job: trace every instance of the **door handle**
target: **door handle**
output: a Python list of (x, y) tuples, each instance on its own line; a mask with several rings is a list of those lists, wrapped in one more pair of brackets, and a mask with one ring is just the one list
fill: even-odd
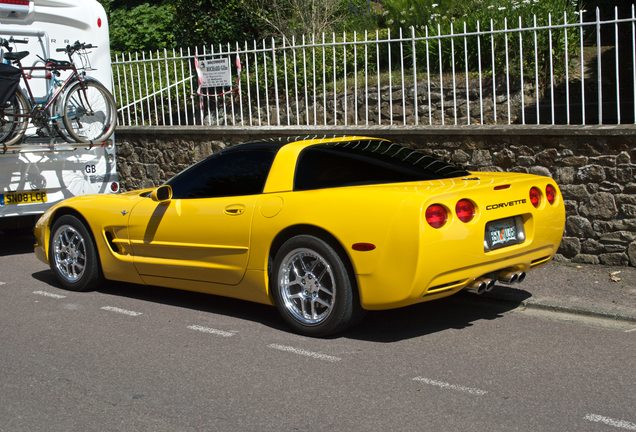
[(241, 215), (245, 212), (245, 206), (241, 205), (230, 205), (225, 208), (225, 214), (232, 216), (236, 216)]

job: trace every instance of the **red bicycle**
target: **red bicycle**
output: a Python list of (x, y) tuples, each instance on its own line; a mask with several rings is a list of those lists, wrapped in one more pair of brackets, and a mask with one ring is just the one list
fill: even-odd
[[(29, 55), (28, 51), (14, 52), (9, 43), (26, 43), (27, 41), (12, 38), (8, 40), (0, 38), (0, 45), (6, 49), (3, 57), (5, 61), (15, 65), (24, 84), (25, 93), (22, 89), (18, 88), (8, 101), (0, 106), (0, 142), (5, 146), (20, 143), (25, 136), (29, 123), (35, 125), (38, 134), (51, 137), (60, 136), (67, 141), (93, 144), (102, 142), (108, 139), (114, 131), (117, 119), (116, 106), (113, 96), (100, 82), (86, 74), (86, 69), (90, 68), (87, 51), (95, 46), (78, 42), (55, 51), (67, 53), (69, 60), (41, 59), (32, 66), (24, 67), (20, 61)], [(47, 93), (43, 98), (36, 98), (29, 84), (29, 80), (35, 71), (44, 71), (49, 83)], [(76, 67), (72, 56), (77, 53), (82, 60), (82, 68)], [(62, 72), (68, 72), (66, 79), (61, 79)]]

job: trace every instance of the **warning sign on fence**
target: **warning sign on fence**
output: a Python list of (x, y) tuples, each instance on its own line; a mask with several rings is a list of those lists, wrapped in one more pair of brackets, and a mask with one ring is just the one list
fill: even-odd
[(231, 74), (229, 58), (224, 58), (222, 59), (217, 59), (199, 60), (198, 68), (200, 73), (201, 87), (218, 87), (231, 86)]

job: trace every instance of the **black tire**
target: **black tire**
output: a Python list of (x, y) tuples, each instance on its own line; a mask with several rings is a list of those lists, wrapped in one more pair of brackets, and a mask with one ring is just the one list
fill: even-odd
[(355, 291), (355, 282), (338, 252), (326, 242), (319, 238), (308, 235), (299, 235), (286, 241), (276, 253), (270, 278), (270, 284), (276, 305), (284, 320), (297, 332), (304, 335), (318, 337), (332, 335), (348, 328), (360, 314), (361, 309)]
[(19, 143), (24, 138), (29, 121), (28, 117), (18, 117), (16, 114), (26, 115), (29, 111), (29, 104), (25, 96), (18, 90), (9, 100), (5, 105), (2, 112), (2, 117), (0, 120), (0, 142), (7, 146)]
[(112, 95), (102, 84), (94, 80), (87, 79), (82, 82), (75, 82), (64, 94), (61, 110), (64, 127), (70, 140), (83, 143), (98, 143), (107, 140), (114, 132), (117, 120), (116, 104)]
[(75, 291), (88, 291), (97, 289), (103, 280), (99, 263), (99, 259), (93, 238), (84, 223), (73, 215), (64, 215), (55, 221), (51, 229), (51, 236), (49, 246), (49, 262), (52, 270), (62, 285), (67, 289)]

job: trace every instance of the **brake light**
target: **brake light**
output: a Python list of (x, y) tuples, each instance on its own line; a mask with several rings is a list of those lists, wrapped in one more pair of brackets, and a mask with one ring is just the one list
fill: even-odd
[(455, 209), (457, 215), (460, 220), (465, 223), (470, 222), (473, 218), (475, 214), (475, 206), (473, 202), (467, 199), (462, 199), (457, 202)]
[(530, 190), (529, 197), (532, 204), (536, 209), (540, 204), (541, 200), (541, 193), (540, 189), (536, 187), (532, 187)]
[(550, 184), (546, 186), (546, 197), (547, 201), (551, 204), (555, 204), (554, 203), (556, 199), (556, 188), (552, 185)]
[(118, 182), (112, 182), (110, 186), (111, 191), (114, 193), (118, 192), (119, 190), (119, 186)]
[(440, 228), (446, 223), (448, 216), (446, 208), (444, 206), (437, 204), (433, 204), (428, 207), (425, 213), (425, 217), (428, 224), (434, 228)]

